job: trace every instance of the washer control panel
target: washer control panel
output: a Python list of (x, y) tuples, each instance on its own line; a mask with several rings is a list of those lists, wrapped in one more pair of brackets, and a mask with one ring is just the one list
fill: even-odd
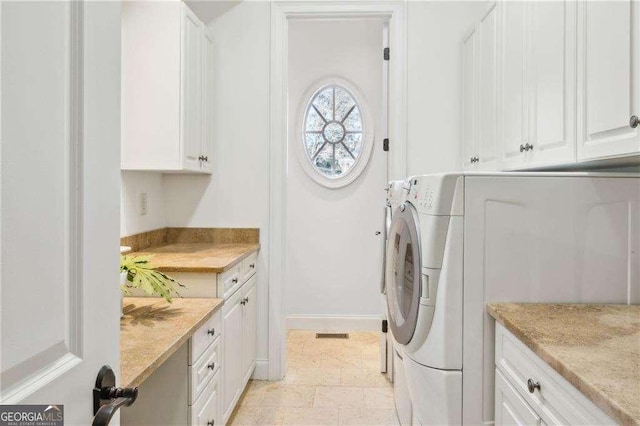
[(415, 176), (407, 180), (410, 184), (408, 196), (408, 201), (412, 203), (419, 213), (435, 215), (443, 215), (447, 216), (451, 214), (453, 200), (456, 194), (456, 185), (459, 178), (463, 179), (462, 175), (458, 174), (436, 174), (432, 175)]

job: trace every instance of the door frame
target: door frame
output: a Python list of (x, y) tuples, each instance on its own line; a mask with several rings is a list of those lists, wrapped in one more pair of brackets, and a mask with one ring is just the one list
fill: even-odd
[(388, 21), (388, 28), (390, 55), (388, 77), (388, 88), (387, 111), (391, 112), (388, 116), (388, 136), (391, 142), (387, 161), (388, 179), (404, 179), (406, 172), (406, 122), (407, 88), (406, 49), (406, 6), (404, 0), (394, 0), (382, 2), (355, 1), (324, 2), (326, 1), (280, 1), (271, 3), (270, 147), (270, 189), (269, 226), (270, 230), (269, 277), (269, 364), (268, 379), (281, 380), (286, 373), (286, 323), (283, 303), (285, 284), (287, 238), (286, 215), (287, 201), (286, 197), (288, 137), (287, 115), (288, 57), (288, 26), (291, 19), (322, 19), (379, 17)]

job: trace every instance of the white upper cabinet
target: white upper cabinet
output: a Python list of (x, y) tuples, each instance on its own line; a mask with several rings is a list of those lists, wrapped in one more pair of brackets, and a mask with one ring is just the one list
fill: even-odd
[(571, 163), (575, 161), (575, 97), (576, 65), (575, 61), (576, 49), (576, 24), (577, 4), (573, 1), (550, 1), (548, 2), (530, 2), (529, 7), (530, 40), (528, 69), (530, 73), (529, 79), (528, 142), (531, 148), (528, 153), (527, 166), (535, 166)]
[(123, 170), (150, 170), (168, 172), (191, 172), (210, 173), (212, 158), (211, 124), (213, 43), (206, 27), (182, 1), (142, 2), (122, 2), (122, 124), (121, 153)]
[(463, 169), (468, 170), (490, 170), (497, 168), (497, 143), (496, 134), (497, 104), (496, 85), (497, 81), (496, 70), (497, 26), (496, 3), (491, 3), (480, 22), (468, 33), (463, 42), (463, 77), (462, 88), (463, 96), (462, 109)]
[(607, 2), (591, 1), (581, 2), (578, 7), (578, 140), (577, 152), (579, 161), (640, 153), (640, 124), (633, 128), (631, 121), (633, 116), (640, 117), (640, 3), (626, 0)]
[(476, 164), (477, 146), (477, 90), (477, 28), (474, 27), (464, 40), (462, 50), (463, 59), (462, 78), (462, 143), (463, 169), (468, 170), (474, 168)]
[(555, 1), (551, 2), (503, 2), (498, 6), (501, 10), (500, 99), (499, 136), (502, 142), (502, 167), (508, 169), (570, 163), (575, 161), (575, 85), (576, 3), (572, 1)]
[(497, 132), (497, 56), (497, 35), (498, 23), (496, 3), (492, 3), (487, 12), (480, 21), (478, 26), (479, 46), (479, 54), (478, 58), (479, 68), (479, 88), (478, 103), (483, 106), (478, 110), (478, 153), (476, 162), (481, 170), (495, 170), (497, 166), (498, 155)]
[[(502, 161), (509, 168), (521, 166), (524, 160), (520, 147), (527, 143), (527, 121), (525, 87), (525, 39), (526, 3), (515, 1), (513, 2), (501, 2), (498, 7), (500, 20), (499, 87), (499, 140), (501, 141)], [(486, 107), (481, 105), (481, 109)]]

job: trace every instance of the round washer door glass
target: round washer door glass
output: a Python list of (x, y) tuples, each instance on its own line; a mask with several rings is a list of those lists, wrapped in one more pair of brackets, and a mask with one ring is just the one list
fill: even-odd
[(416, 326), (421, 288), (420, 244), (418, 230), (418, 216), (411, 204), (405, 204), (394, 213), (387, 244), (386, 257), (387, 264), (386, 271), (388, 315), (393, 335), (397, 342), (403, 344), (408, 344), (413, 336)]

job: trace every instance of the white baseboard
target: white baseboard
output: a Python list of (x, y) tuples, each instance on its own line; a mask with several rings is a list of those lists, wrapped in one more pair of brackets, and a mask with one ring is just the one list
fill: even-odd
[(381, 327), (381, 318), (379, 315), (363, 316), (329, 316), (317, 315), (313, 316), (299, 315), (288, 315), (286, 318), (287, 329), (299, 329), (304, 330), (340, 332), (361, 331), (379, 331)]
[(269, 361), (266, 359), (257, 359), (255, 369), (252, 376), (252, 379), (257, 380), (268, 380), (269, 366)]

